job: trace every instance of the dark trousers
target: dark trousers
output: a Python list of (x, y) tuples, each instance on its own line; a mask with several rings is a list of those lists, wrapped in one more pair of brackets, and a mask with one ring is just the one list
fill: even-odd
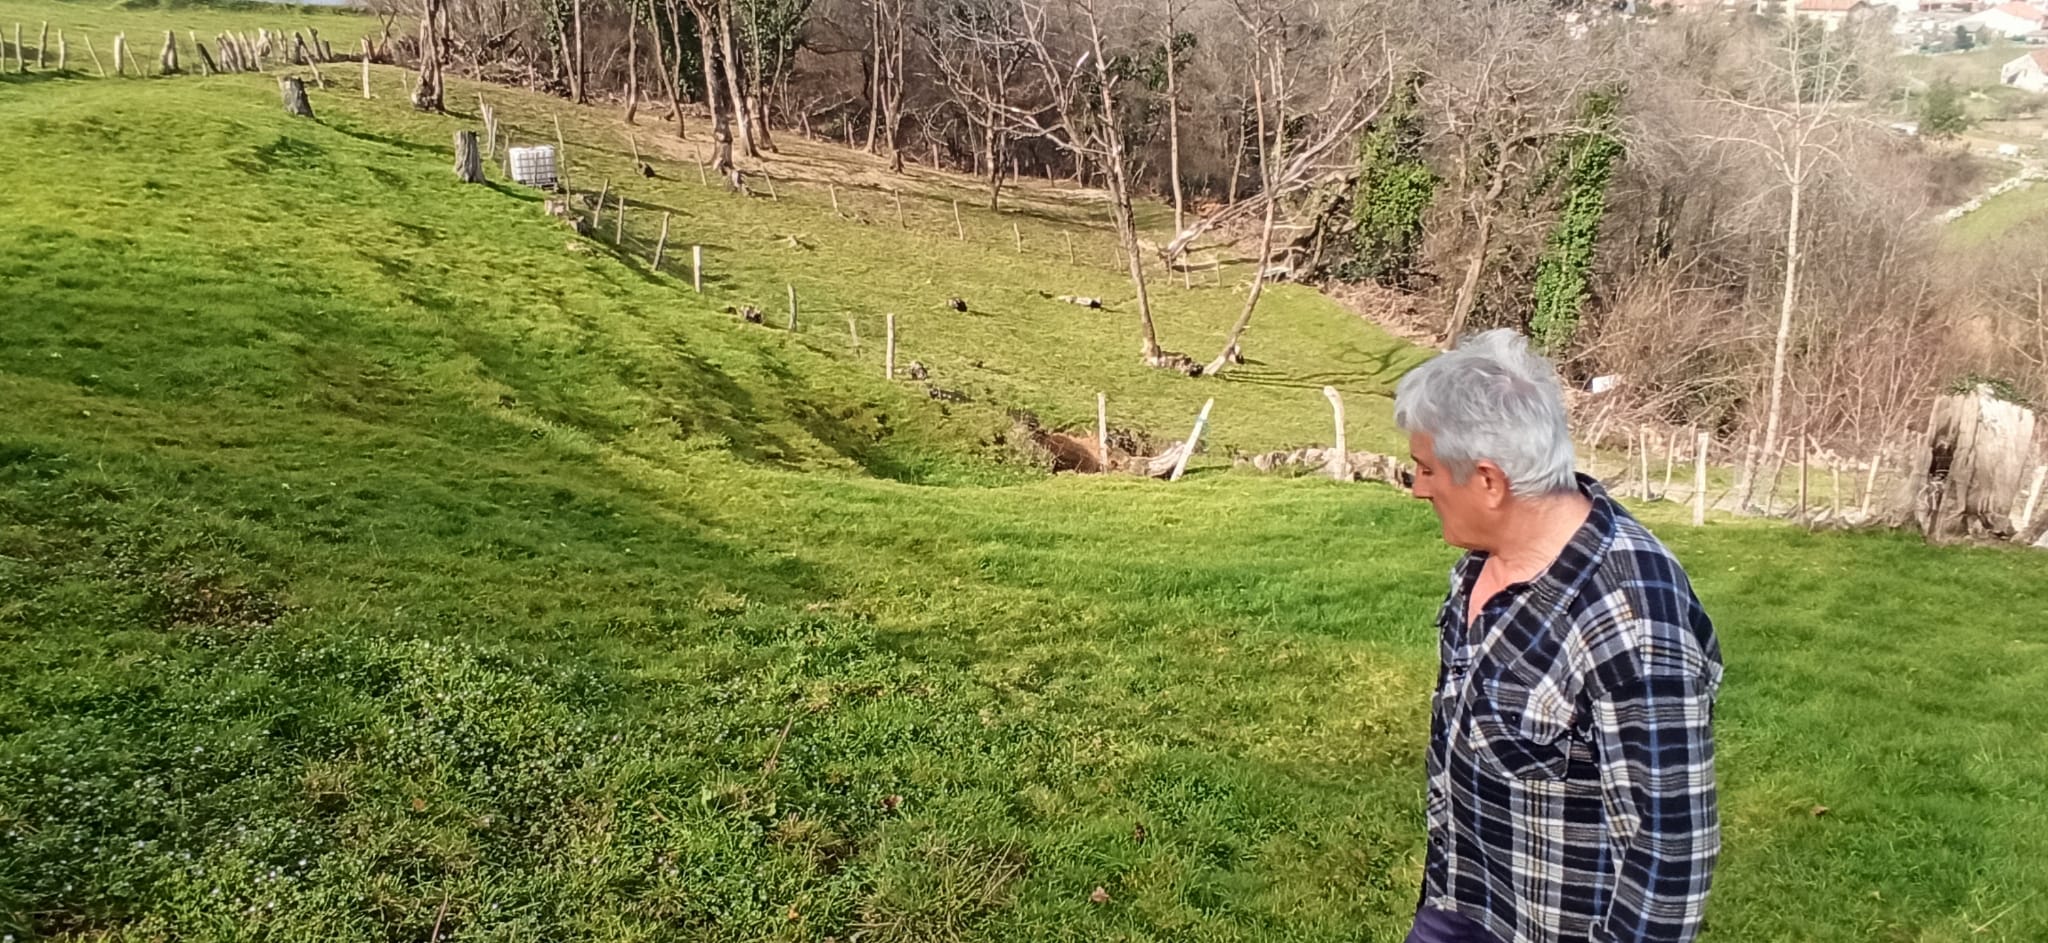
[(1414, 924), (1406, 939), (1406, 943), (1501, 943), (1498, 939), (1480, 924), (1460, 914), (1424, 906), (1418, 910)]

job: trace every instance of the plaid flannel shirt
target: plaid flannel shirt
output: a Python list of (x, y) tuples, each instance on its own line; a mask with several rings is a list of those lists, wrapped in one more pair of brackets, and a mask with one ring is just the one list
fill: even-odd
[(1683, 943), (1696, 937), (1720, 845), (1710, 715), (1723, 670), (1714, 631), (1676, 558), (1593, 480), (1581, 476), (1581, 488), (1593, 505), (1587, 521), (1545, 573), (1496, 594), (1467, 629), (1468, 599), (1487, 555), (1470, 552), (1453, 568), (1449, 595), (1439, 615), (1441, 661), (1427, 758), (1429, 842), (1421, 903), (1475, 919), (1505, 943), (1560, 943), (1566, 941)]

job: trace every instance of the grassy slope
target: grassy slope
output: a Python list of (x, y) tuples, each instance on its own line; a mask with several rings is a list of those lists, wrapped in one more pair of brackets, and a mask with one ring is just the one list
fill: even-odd
[[(286, 120), (265, 78), (141, 83), (33, 82), (0, 86), (0, 134), (37, 155), (0, 168), (0, 564), (0, 923), (19, 936), (99, 929), (136, 938), (557, 938), (1172, 939), (1397, 939), (1420, 867), (1418, 754), (1433, 658), (1427, 625), (1448, 559), (1424, 510), (1385, 491), (1204, 473), (1176, 487), (990, 472), (973, 443), (998, 421), (987, 401), (940, 412), (845, 350), (838, 324), (900, 305), (909, 349), (979, 396), (1080, 413), (1098, 384), (1134, 414), (1166, 423), (1215, 390), (1225, 434), (1247, 444), (1319, 437), (1313, 390), (1272, 383), (1189, 384), (1131, 368), (1126, 325), (1027, 298), (1038, 280), (1113, 292), (1110, 273), (1013, 262), (1003, 220), (968, 214), (1004, 238), (957, 247), (945, 206), (923, 203), (907, 240), (827, 219), (815, 190), (742, 204), (683, 183), (629, 195), (676, 212), (724, 259), (710, 300), (601, 254), (574, 253), (520, 193), (454, 186), (445, 169), (449, 122), (316, 93), (323, 125)], [(2048, 855), (2044, 560), (2016, 552), (1927, 550), (1902, 537), (1799, 534), (1745, 523), (1690, 530), (1658, 514), (1723, 626), (1731, 673), (1722, 719), (1728, 852), (1712, 911), (1713, 940), (2035, 940), (2048, 932), (2037, 867)], [(1302, 295), (1286, 293), (1258, 339), (1271, 376), (1312, 386), (1328, 374), (1370, 391), (1398, 370), (1317, 354), (1332, 342), (1385, 343)], [(734, 325), (713, 310), (730, 300), (773, 300), (795, 278), (824, 328), (795, 335)], [(1169, 308), (1168, 339), (1220, 332), (1231, 305), (1222, 289)], [(990, 312), (956, 320), (927, 302), (958, 290)], [(776, 256), (776, 237), (794, 230), (816, 248)], [(532, 130), (541, 113), (524, 98), (504, 106)], [(1069, 224), (1026, 220), (1030, 246)]]

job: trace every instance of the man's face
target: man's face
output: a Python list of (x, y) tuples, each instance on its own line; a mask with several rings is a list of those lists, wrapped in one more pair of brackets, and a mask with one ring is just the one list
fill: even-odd
[(1440, 521), (1444, 540), (1451, 545), (1468, 550), (1491, 550), (1488, 536), (1505, 492), (1505, 480), (1491, 464), (1482, 462), (1462, 483), (1453, 481), (1452, 473), (1438, 461), (1431, 436), (1423, 433), (1410, 434), (1410, 451), (1416, 467), (1412, 492), (1415, 497), (1430, 502)]

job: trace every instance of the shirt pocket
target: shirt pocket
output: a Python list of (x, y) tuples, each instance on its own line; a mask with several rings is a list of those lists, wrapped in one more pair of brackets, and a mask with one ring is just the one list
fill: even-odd
[(1475, 688), (1465, 729), (1469, 748), (1482, 767), (1498, 774), (1520, 780), (1557, 782), (1566, 778), (1570, 764), (1570, 733), (1574, 719), (1569, 703), (1545, 688), (1533, 688), (1516, 681), (1485, 677)]

